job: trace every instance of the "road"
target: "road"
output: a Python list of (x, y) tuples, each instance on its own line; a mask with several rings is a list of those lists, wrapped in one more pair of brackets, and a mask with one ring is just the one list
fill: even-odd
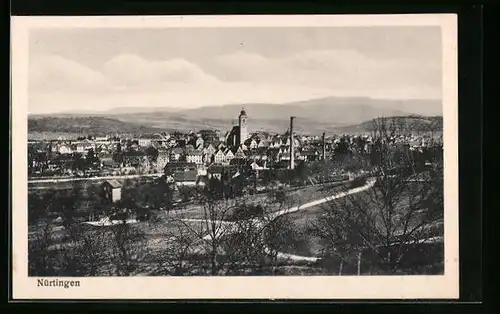
[(69, 178), (49, 179), (42, 179), (28, 180), (28, 183), (34, 184), (39, 183), (60, 183), (64, 182), (85, 181), (97, 181), (101, 180), (122, 179), (129, 179), (145, 177), (160, 177), (161, 175), (160, 173), (156, 173), (154, 174), (145, 174), (127, 175), (115, 176), (93, 177), (78, 178), (74, 177)]
[[(361, 192), (369, 189), (374, 186), (376, 179), (370, 178), (364, 186), (351, 189), (347, 191), (341, 192), (331, 196), (308, 202), (304, 204), (286, 209), (271, 213), (269, 219), (271, 220), (281, 216), (302, 210), (306, 210), (320, 204)], [(220, 226), (219, 236), (226, 234), (226, 235), (237, 231), (237, 223), (241, 223), (243, 221), (225, 221), (220, 220), (214, 221), (218, 229)], [(309, 256), (301, 256), (282, 252), (278, 252), (277, 257), (281, 259), (296, 261), (316, 262), (320, 259), (319, 257)], [(421, 243), (437, 243), (443, 241), (443, 237), (434, 237), (418, 242)], [(205, 219), (180, 219), (183, 221), (205, 223)], [(259, 218), (249, 219), (254, 223), (261, 224), (262, 220)], [(212, 239), (212, 235), (207, 235), (201, 240), (209, 241)], [(404, 244), (413, 244), (412, 240)], [(266, 246), (265, 251), (271, 251)]]
[[(374, 186), (377, 179), (371, 178), (368, 179), (366, 184), (360, 187), (354, 188), (344, 192), (340, 192), (334, 195), (316, 200), (297, 206), (271, 213), (269, 219), (273, 220), (280, 216), (307, 209), (315, 206), (321, 204), (350, 195), (358, 193), (369, 189)], [(225, 234), (229, 234), (236, 231), (237, 223), (241, 223), (241, 221), (233, 222), (219, 220), (212, 222), (221, 226), (219, 236)], [(280, 258), (297, 261), (307, 261), (314, 262), (318, 260), (318, 257), (300, 256), (287, 253), (279, 252), (278, 257)], [(205, 219), (180, 219), (183, 221), (204, 223)], [(261, 218), (253, 218), (252, 221), (257, 224), (261, 223)], [(210, 235), (207, 235), (202, 239), (208, 241), (213, 237)], [(267, 248), (265, 249), (269, 251), (271, 249)]]

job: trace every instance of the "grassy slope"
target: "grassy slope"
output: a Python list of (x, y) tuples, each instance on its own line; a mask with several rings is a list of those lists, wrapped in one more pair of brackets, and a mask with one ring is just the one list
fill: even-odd
[(162, 132), (163, 129), (145, 126), (131, 122), (124, 122), (119, 120), (101, 117), (30, 117), (28, 121), (28, 133), (40, 136), (44, 135), (49, 136), (56, 134), (67, 134), (71, 135), (75, 134), (84, 135), (100, 135), (120, 133), (138, 134)]

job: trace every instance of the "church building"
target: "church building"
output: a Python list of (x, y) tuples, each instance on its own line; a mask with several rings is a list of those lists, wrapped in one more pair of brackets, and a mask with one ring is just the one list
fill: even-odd
[(228, 134), (226, 138), (226, 144), (231, 147), (238, 147), (246, 141), (248, 137), (248, 132), (247, 119), (248, 117), (245, 110), (243, 109), (242, 109), (238, 118), (238, 125), (234, 126), (233, 127), (232, 129)]

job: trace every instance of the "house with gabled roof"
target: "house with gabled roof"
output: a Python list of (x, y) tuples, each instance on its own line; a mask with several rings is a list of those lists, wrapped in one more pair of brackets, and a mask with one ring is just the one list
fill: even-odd
[(250, 150), (255, 149), (258, 147), (258, 143), (257, 139), (253, 138), (245, 142), (246, 146), (247, 145)]
[(215, 154), (217, 150), (213, 145), (214, 144), (209, 144), (208, 146), (204, 148), (204, 152), (207, 154), (211, 155)]
[(115, 180), (106, 180), (106, 181), (102, 183), (101, 187), (104, 193), (103, 194), (106, 200), (112, 203), (113, 203), (117, 202), (121, 200), (121, 193), (122, 185), (119, 181)]
[(241, 146), (235, 149), (233, 149), (234, 158), (237, 159), (245, 159), (246, 157), (246, 156)]
[(202, 149), (204, 145), (204, 141), (202, 137), (200, 136), (198, 137), (197, 137), (194, 143), (196, 145), (194, 145), (196, 149)]
[(225, 152), (224, 151), (225, 155), (225, 160), (224, 162), (228, 164), (229, 164), (231, 160), (235, 157), (232, 151), (230, 150), (232, 149), (227, 148)]
[(215, 163), (220, 164), (224, 163), (226, 158), (226, 155), (222, 149), (219, 149), (214, 155), (214, 161)]
[(179, 147), (175, 147), (170, 150), (169, 159), (171, 161), (180, 161), (182, 156), (184, 153), (184, 149)]
[(186, 162), (193, 163), (200, 165), (203, 163), (203, 155), (201, 151), (194, 149), (188, 149), (185, 154), (185, 158)]

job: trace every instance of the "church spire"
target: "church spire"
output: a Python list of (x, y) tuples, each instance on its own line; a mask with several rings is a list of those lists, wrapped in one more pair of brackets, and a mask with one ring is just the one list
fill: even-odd
[(243, 106), (242, 109), (240, 113), (240, 117), (245, 116), (246, 117), (247, 116), (246, 111)]

